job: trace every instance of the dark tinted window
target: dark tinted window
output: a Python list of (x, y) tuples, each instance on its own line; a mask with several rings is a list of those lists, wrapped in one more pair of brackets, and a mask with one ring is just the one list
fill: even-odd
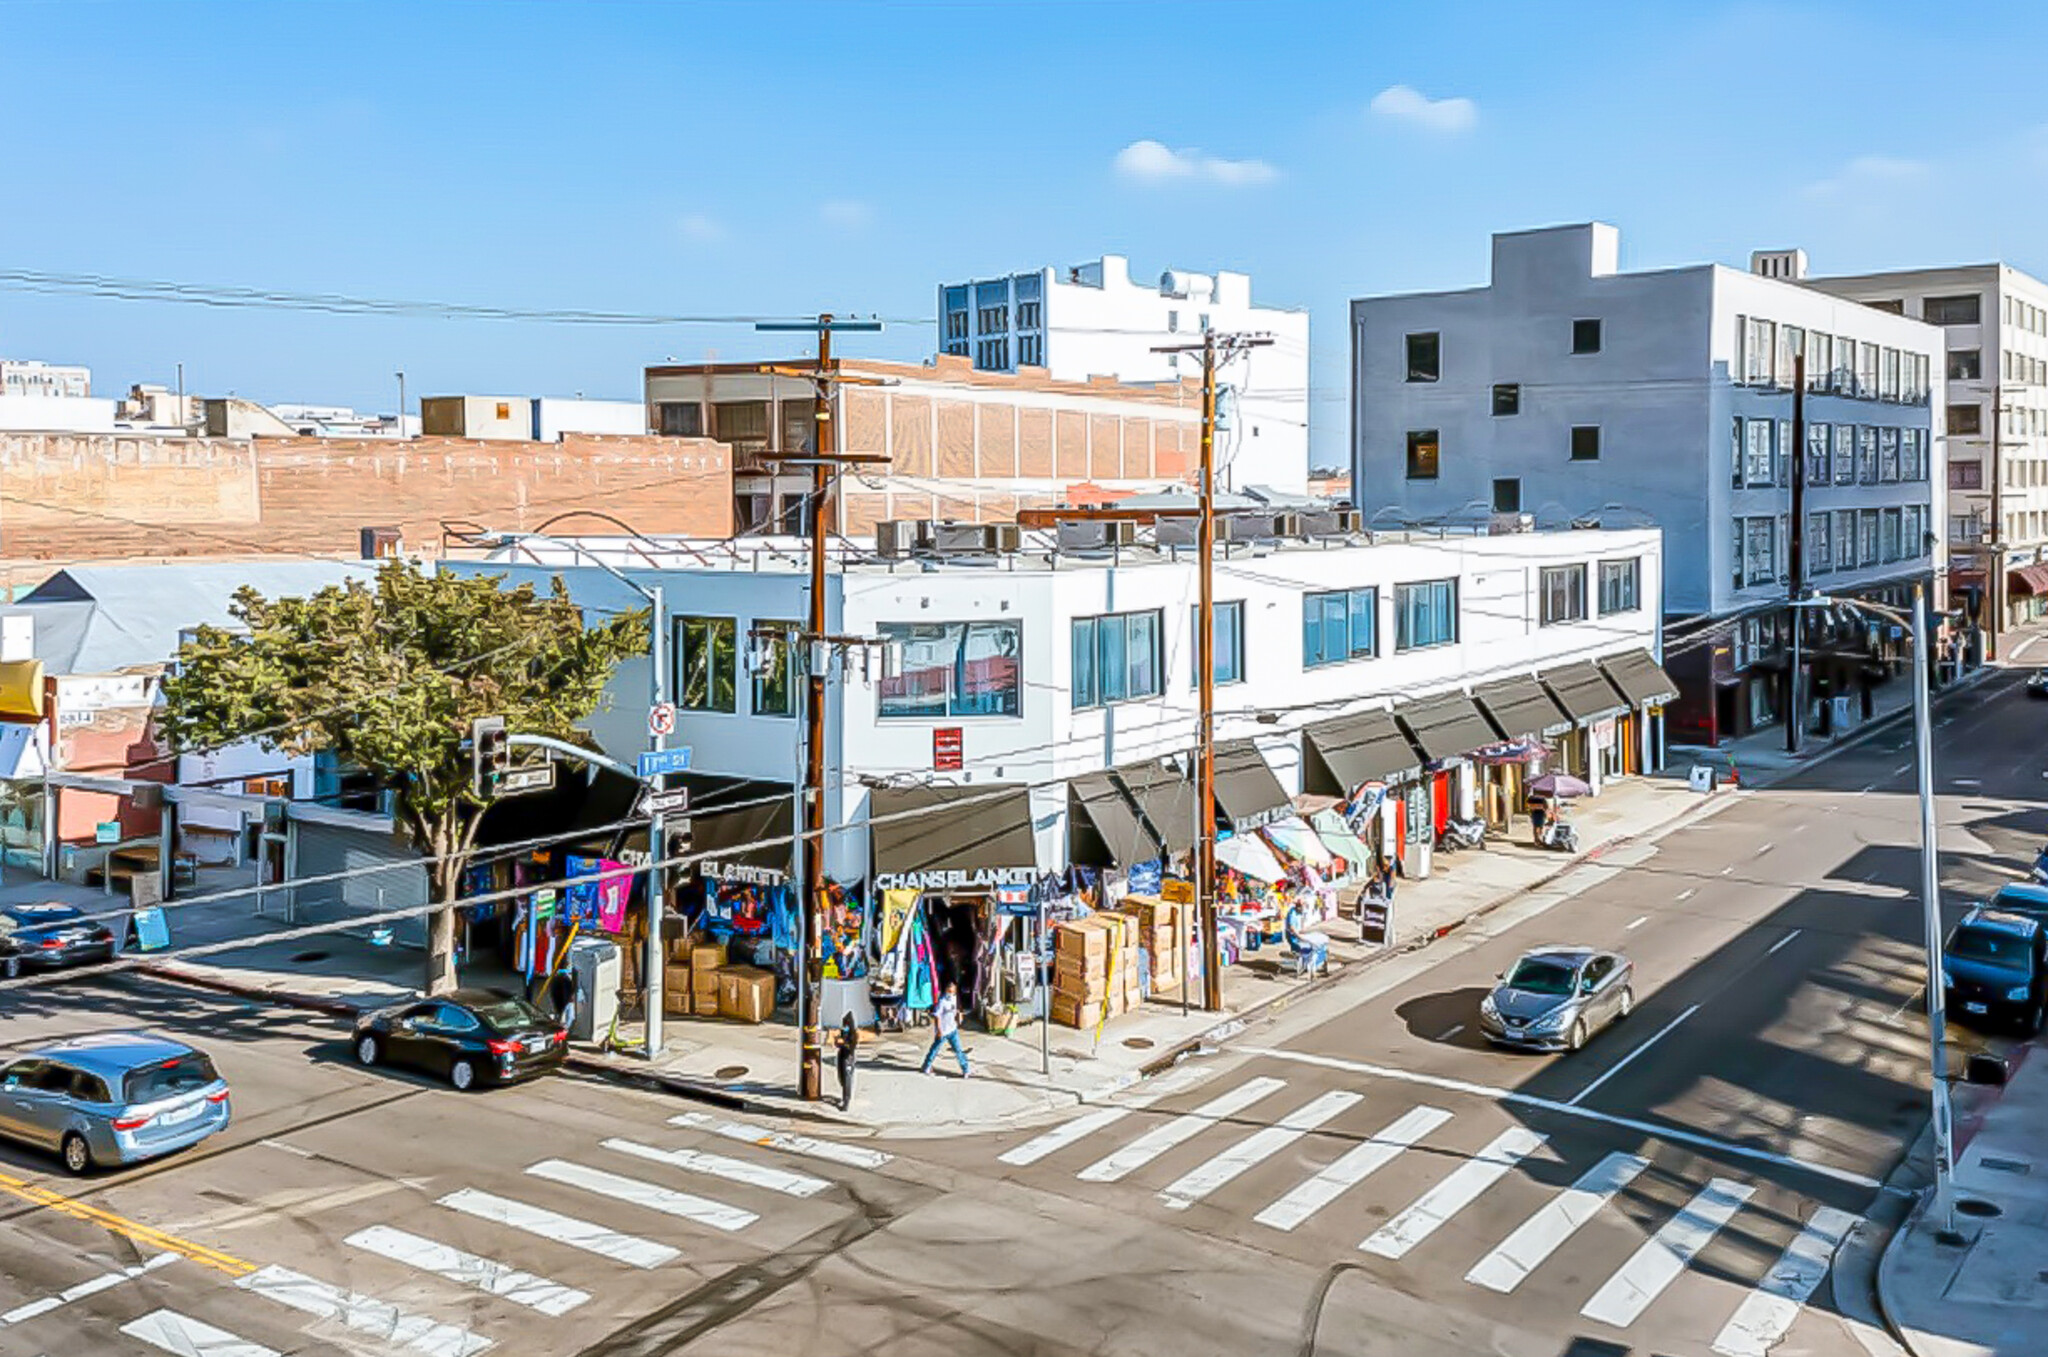
[(551, 1028), (555, 1025), (535, 1006), (515, 997), (508, 997), (498, 1001), (476, 1005), (474, 1011), (486, 1024), (498, 1031), (516, 1031), (540, 1028)]
[(73, 1074), (70, 1085), (70, 1094), (73, 1099), (81, 1103), (104, 1104), (111, 1101), (107, 1087), (101, 1079), (94, 1075), (80, 1071)]
[(64, 1066), (53, 1063), (44, 1065), (24, 1086), (46, 1093), (68, 1093), (71, 1087), (73, 1071)]
[(1576, 968), (1570, 964), (1546, 958), (1528, 958), (1520, 961), (1506, 981), (1511, 987), (1537, 994), (1561, 996), (1571, 994)]
[(2030, 969), (2030, 956), (2034, 947), (2030, 939), (2000, 930), (1964, 926), (1959, 928), (1951, 935), (1947, 950), (1950, 955), (1960, 959), (1982, 961), (2000, 967), (2015, 969)]
[(1492, 413), (1496, 416), (1511, 416), (1519, 413), (1519, 401), (1520, 389), (1519, 384), (1495, 384), (1492, 390)]
[(1968, 294), (1964, 295), (1926, 298), (1923, 304), (1923, 318), (1928, 324), (1943, 325), (1972, 325), (1980, 323), (1981, 303), (1979, 295)]
[(1440, 377), (1440, 338), (1437, 332), (1410, 333), (1406, 337), (1407, 379), (1411, 382), (1435, 382)]
[(22, 1060), (13, 1063), (0, 1072), (0, 1086), (13, 1087), (34, 1087), (36, 1081), (44, 1067), (44, 1062), (37, 1060)]
[(1598, 319), (1578, 319), (1573, 322), (1573, 354), (1586, 354), (1599, 352), (1602, 347), (1602, 322)]
[(466, 1009), (457, 1005), (444, 1003), (439, 1005), (432, 1019), (433, 1023), (444, 1030), (458, 1033), (476, 1031), (479, 1025), (476, 1017)]
[(202, 1053), (192, 1052), (128, 1071), (124, 1081), (124, 1100), (130, 1104), (141, 1104), (193, 1092), (210, 1084), (219, 1077), (210, 1059)]
[(1604, 980), (1614, 967), (1612, 959), (1603, 957), (1594, 959), (1588, 963), (1582, 977), (1582, 986), (1589, 987), (1597, 984)]

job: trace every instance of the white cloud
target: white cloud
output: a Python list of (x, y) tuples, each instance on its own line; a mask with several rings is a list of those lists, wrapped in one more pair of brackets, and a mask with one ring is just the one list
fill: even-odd
[(1380, 91), (1371, 101), (1369, 107), (1372, 114), (1378, 117), (1419, 127), (1435, 133), (1456, 134), (1470, 130), (1477, 122), (1478, 108), (1475, 102), (1465, 97), (1430, 98), (1409, 85), (1397, 84)]
[(820, 206), (819, 213), (822, 220), (828, 225), (841, 230), (856, 230), (864, 228), (874, 220), (874, 210), (870, 204), (853, 199), (833, 199), (825, 202)]
[(1131, 143), (1117, 153), (1112, 164), (1118, 176), (1133, 182), (1153, 185), (1173, 182), (1202, 180), (1231, 187), (1247, 186), (1271, 182), (1279, 177), (1279, 171), (1269, 163), (1255, 159), (1232, 160), (1208, 155), (1196, 149), (1175, 150), (1156, 140), (1142, 139)]
[(1911, 159), (1879, 155), (1856, 156), (1834, 174), (1806, 185), (1801, 192), (1808, 198), (1824, 199), (1897, 188), (1924, 179), (1930, 168), (1927, 163)]
[(686, 240), (701, 244), (715, 243), (725, 237), (724, 227), (715, 218), (703, 213), (688, 213), (677, 221), (677, 229)]

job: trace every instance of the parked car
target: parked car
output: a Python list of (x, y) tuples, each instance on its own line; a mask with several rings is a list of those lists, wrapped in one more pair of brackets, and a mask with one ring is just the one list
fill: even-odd
[(2048, 698), (2048, 668), (2040, 668), (2030, 675), (2025, 684), (2026, 693), (2031, 698)]
[(111, 960), (115, 951), (112, 931), (71, 906), (54, 902), (0, 906), (0, 974), (11, 980), (30, 970), (48, 970)]
[(1942, 980), (1947, 1011), (1963, 1020), (2010, 1021), (2026, 1036), (2041, 1032), (2048, 995), (2048, 926), (2041, 919), (1977, 906), (1953, 928), (1944, 950)]
[(363, 1015), (356, 1024), (353, 1040), (356, 1057), (365, 1067), (385, 1063), (411, 1066), (446, 1078), (456, 1089), (466, 1091), (478, 1083), (509, 1083), (559, 1067), (566, 1057), (566, 1031), (561, 1024), (521, 997), (490, 989), (460, 989), (444, 996), (392, 1006)]
[(1632, 963), (1622, 955), (1584, 947), (1549, 947), (1533, 950), (1520, 957), (1479, 1004), (1480, 1027), (1484, 1036), (1496, 1043), (1541, 1049), (1579, 1050), (1591, 1036), (1608, 1025), (1627, 1017), (1633, 1008)]
[(129, 1164), (186, 1148), (228, 1127), (232, 1113), (229, 1088), (207, 1055), (181, 1042), (141, 1031), (86, 1035), (19, 1054), (0, 1067), (0, 1134), (34, 1147), (57, 1152), (69, 1173), (84, 1174), (96, 1166)]
[(2001, 887), (1985, 905), (1986, 909), (2027, 916), (2048, 923), (2048, 886), (2033, 883), (2013, 882)]

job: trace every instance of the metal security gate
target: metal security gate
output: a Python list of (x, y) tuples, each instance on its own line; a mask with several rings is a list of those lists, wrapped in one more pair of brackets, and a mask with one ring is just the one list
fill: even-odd
[[(430, 899), (430, 885), (425, 865), (411, 846), (392, 834), (384, 817), (363, 816), (370, 823), (360, 826), (294, 818), (292, 822), (291, 873), (294, 880), (346, 871), (360, 874), (293, 888), (295, 918), (302, 923), (336, 922), (385, 911), (421, 906)], [(394, 941), (423, 948), (426, 937), (424, 915), (391, 923)], [(381, 866), (390, 870), (366, 871)]]

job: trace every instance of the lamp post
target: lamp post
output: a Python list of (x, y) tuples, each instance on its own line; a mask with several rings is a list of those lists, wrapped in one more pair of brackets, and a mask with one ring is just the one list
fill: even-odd
[(405, 373), (401, 370), (395, 373), (398, 387), (398, 405), (396, 435), (401, 440), (406, 437), (405, 415), (406, 407)]

